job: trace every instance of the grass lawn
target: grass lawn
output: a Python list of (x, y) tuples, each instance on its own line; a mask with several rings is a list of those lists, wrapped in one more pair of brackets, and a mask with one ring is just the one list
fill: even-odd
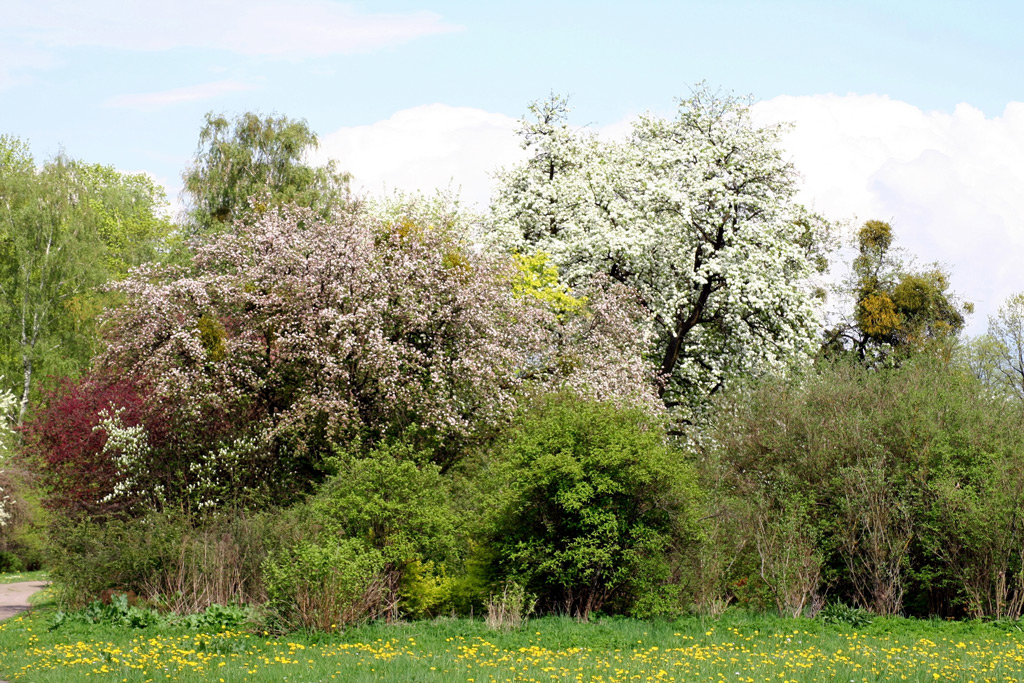
[(310, 683), (320, 681), (595, 681), (725, 681), (729, 683), (831, 681), (860, 683), (878, 681), (988, 681), (1001, 683), (1024, 680), (1024, 634), (1015, 626), (1000, 628), (990, 624), (918, 621), (898, 619), (878, 620), (861, 630), (822, 625), (818, 622), (736, 614), (717, 621), (688, 618), (669, 623), (613, 619), (580, 624), (566, 618), (536, 618), (520, 631), (499, 633), (487, 630), (479, 620), (447, 619), (391, 626), (375, 624), (332, 635), (293, 635), (285, 637), (243, 632), (204, 633), (177, 628), (132, 629), (70, 624), (49, 632), (55, 611), (51, 603), (0, 624), (0, 678), (37, 683), (81, 681), (249, 681)]
[(44, 570), (38, 570), (40, 571), (24, 572), (0, 573), (0, 584), (14, 583), (26, 581), (43, 581), (48, 580), (48, 573)]

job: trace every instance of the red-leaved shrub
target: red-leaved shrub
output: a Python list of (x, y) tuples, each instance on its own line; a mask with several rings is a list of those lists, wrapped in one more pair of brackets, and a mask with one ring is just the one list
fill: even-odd
[[(124, 425), (133, 426), (146, 421), (147, 413), (143, 389), (139, 383), (125, 377), (89, 375), (82, 378), (64, 380), (48, 392), (38, 408), (22, 427), (26, 455), (34, 462), (40, 472), (46, 494), (44, 501), (47, 506), (72, 516), (102, 516), (116, 514), (131, 503), (125, 499), (106, 500), (113, 491), (117, 474), (115, 465), (104, 449), (107, 436), (103, 429), (97, 429), (103, 412), (121, 411), (120, 416)], [(147, 428), (152, 429), (158, 421), (150, 419)]]

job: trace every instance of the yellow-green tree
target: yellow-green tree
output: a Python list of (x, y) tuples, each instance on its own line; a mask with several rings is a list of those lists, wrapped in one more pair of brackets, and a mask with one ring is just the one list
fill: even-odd
[(858, 231), (856, 242), (858, 252), (852, 264), (852, 277), (848, 285), (853, 301), (852, 315), (826, 333), (825, 348), (831, 351), (853, 351), (862, 359), (885, 357), (894, 352), (902, 354), (916, 351), (936, 341), (955, 338), (964, 325), (966, 316), (973, 310), (971, 304), (960, 301), (950, 289), (949, 276), (937, 263), (923, 270), (913, 270), (904, 262), (894, 244), (893, 229), (889, 223), (870, 219)]

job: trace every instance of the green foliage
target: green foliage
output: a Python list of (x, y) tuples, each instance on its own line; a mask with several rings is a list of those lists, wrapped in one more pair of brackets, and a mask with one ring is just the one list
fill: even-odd
[(929, 487), (930, 506), (922, 523), (921, 539), (925, 550), (942, 564), (946, 582), (959, 586), (961, 606), (970, 617), (1019, 618), (1024, 610), (1024, 523), (1020, 518), (1024, 509), (1024, 458), (1018, 453), (983, 454), (966, 468), (939, 473)]
[(25, 143), (0, 135), (0, 297), (0, 371), (15, 388), (21, 401), (17, 417), (20, 424), (40, 377), (73, 375), (85, 368), (96, 348), (96, 320), (100, 310), (114, 298), (100, 287), (109, 280), (123, 277), (130, 267), (159, 256), (172, 227), (162, 213), (166, 203), (161, 189), (145, 175), (125, 175), (110, 167), (86, 164), (60, 155), (37, 166)]
[(171, 613), (162, 613), (152, 608), (141, 606), (126, 593), (113, 593), (107, 602), (95, 600), (82, 609), (69, 612), (59, 610), (53, 614), (48, 631), (57, 631), (75, 625), (95, 625), (134, 629), (175, 626), (210, 632), (237, 630), (252, 622), (255, 616), (253, 609), (235, 605), (211, 605), (202, 612), (181, 616)]
[(184, 175), (184, 193), (190, 208), (191, 231), (196, 234), (222, 230), (234, 220), (243, 217), (251, 210), (261, 213), (272, 207), (292, 204), (312, 209), (324, 217), (347, 201), (349, 175), (337, 170), (333, 161), (322, 167), (309, 166), (305, 157), (318, 146), (318, 140), (305, 121), (246, 112), (232, 119), (209, 112), (200, 133), (198, 148), (191, 167)]
[(548, 397), (522, 416), (505, 440), (501, 454), (509, 499), (500, 511), (491, 543), (496, 555), (497, 572), (521, 582), (531, 592), (536, 594), (544, 610), (563, 610), (583, 618), (607, 606), (628, 613), (642, 598), (668, 579), (673, 555), (684, 551), (693, 527), (693, 502), (698, 495), (692, 470), (667, 444), (663, 426), (642, 411), (561, 394)]
[(573, 296), (567, 285), (559, 281), (558, 268), (552, 263), (548, 254), (540, 251), (528, 255), (517, 253), (513, 255), (517, 271), (513, 283), (513, 294), (519, 298), (530, 297), (547, 306), (561, 319), (580, 310), (586, 303), (586, 297), (577, 298)]
[(426, 615), (446, 601), (448, 580), (444, 575), (443, 562), (455, 554), (458, 540), (455, 518), (445, 484), (438, 467), (430, 462), (430, 453), (419, 452), (405, 442), (383, 442), (366, 453), (340, 451), (336, 463), (337, 473), (309, 503), (310, 517), (327, 538), (341, 538), (357, 541), (380, 556), (383, 563), (381, 570), (389, 616), (397, 617), (399, 613)]
[(14, 447), (16, 436), (12, 433), (2, 434), (4, 420), (13, 419), (13, 415), (5, 416), (0, 409), (0, 551), (10, 558), (10, 562), (30, 571), (40, 569), (45, 551), (45, 529), (46, 511), (42, 508), (39, 493), (34, 484), (35, 478), (25, 466)]
[(755, 500), (752, 505), (758, 510), (753, 536), (759, 562), (760, 579), (770, 595), (780, 616), (800, 617), (815, 609), (815, 601), (820, 599), (819, 592), (822, 564), (822, 559), (818, 547), (817, 530), (812, 521), (810, 503), (798, 495), (775, 500)]
[[(824, 363), (799, 381), (767, 380), (728, 395), (719, 405), (719, 423), (701, 447), (702, 474), (713, 496), (739, 495), (753, 506), (767, 500), (772, 507), (798, 506), (806, 512), (805, 530), (823, 564), (820, 587), (838, 598), (879, 613), (1012, 616), (1024, 605), (1024, 581), (1020, 554), (1024, 497), (1024, 421), (1017, 406), (983, 387), (964, 367), (924, 354), (895, 367), (869, 369), (857, 363)], [(755, 533), (751, 530), (745, 552), (755, 551)], [(777, 547), (792, 549), (797, 543), (782, 543)]]
[(224, 359), (226, 355), (226, 343), (227, 335), (223, 325), (215, 316), (208, 314), (203, 314), (197, 321), (200, 342), (206, 353), (207, 358), (214, 363)]
[(404, 617), (412, 619), (425, 618), (439, 614), (452, 604), (453, 590), (458, 583), (458, 578), (447, 575), (443, 567), (439, 569), (433, 561), (413, 560), (404, 564), (398, 595), (400, 611)]
[(81, 607), (107, 591), (131, 592), (174, 613), (197, 613), (214, 604), (244, 603), (257, 604), (266, 600), (261, 567), (268, 554), (293, 542), (299, 534), (292, 516), (282, 512), (252, 516), (237, 512), (206, 519), (202, 524), (184, 515), (165, 512), (128, 520), (114, 519), (102, 523), (88, 520), (58, 521), (51, 526), (49, 554), (47, 560), (59, 604), (69, 608)]
[[(146, 628), (160, 624), (160, 616), (153, 610), (131, 605), (126, 594), (118, 593), (111, 596), (109, 603), (105, 604), (95, 600), (80, 613), (83, 620), (89, 623), (132, 628)], [(63, 621), (59, 616), (55, 618), (52, 629), (59, 628)]]
[(312, 518), (330, 535), (358, 539), (381, 552), (386, 561), (398, 565), (415, 560), (442, 559), (453, 551), (456, 542), (454, 520), (445, 486), (438, 467), (429, 461), (430, 455), (402, 442), (382, 442), (366, 453), (340, 451), (335, 464), (338, 473), (325, 484), (310, 504)]
[(113, 520), (103, 525), (86, 521), (58, 523), (51, 530), (51, 546), (47, 564), (57, 588), (58, 603), (74, 607), (86, 604), (106, 590), (115, 589), (140, 593), (142, 588), (151, 584), (153, 578), (169, 565), (180, 543), (184, 528), (154, 514), (143, 520), (130, 521)]
[(1024, 293), (1017, 293), (1008, 298), (1000, 307), (996, 315), (989, 317), (987, 334), (973, 340), (964, 354), (971, 366), (972, 371), (988, 386), (996, 391), (1004, 392), (1020, 401), (1024, 401)]
[(283, 626), (327, 631), (382, 616), (392, 619), (402, 616), (422, 617), (435, 614), (457, 602), (458, 580), (447, 574), (444, 562), (456, 552), (456, 522), (445, 483), (437, 466), (429, 462), (431, 456), (403, 442), (384, 442), (364, 453), (357, 441), (338, 453), (331, 464), (336, 473), (310, 500), (294, 509), (302, 525), (295, 538), (272, 552), (261, 567), (271, 612)]
[(20, 572), (24, 571), (24, 566), (20, 558), (15, 554), (9, 551), (4, 550), (0, 552), (0, 573)]
[(250, 607), (238, 605), (222, 605), (214, 603), (201, 612), (173, 618), (171, 623), (195, 630), (210, 631), (236, 631), (253, 622), (256, 617), (254, 609)]
[(4, 529), (2, 545), (17, 556), (27, 571), (34, 571), (44, 567), (48, 543), (47, 535), (48, 511), (43, 508), (38, 490), (29, 478), (15, 480), (18, 514), (13, 525)]
[(870, 613), (863, 609), (852, 607), (840, 602), (834, 602), (827, 605), (818, 612), (817, 618), (827, 625), (849, 626), (855, 628), (863, 628), (871, 624), (873, 619)]
[(869, 268), (869, 264), (880, 261), (892, 244), (894, 239), (892, 228), (890, 224), (879, 220), (867, 220), (858, 233), (858, 242), (860, 253), (860, 258), (865, 259), (864, 266)]
[(342, 539), (326, 535), (317, 542), (303, 541), (294, 546), (271, 554), (263, 566), (268, 596), (268, 609), (288, 628), (302, 628), (327, 631), (377, 617), (389, 603), (388, 587), (381, 582), (386, 563), (382, 553), (358, 539)]

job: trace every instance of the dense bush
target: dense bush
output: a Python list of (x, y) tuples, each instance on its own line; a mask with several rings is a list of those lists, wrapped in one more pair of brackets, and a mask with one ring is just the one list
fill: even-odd
[(385, 563), (381, 553), (358, 539), (343, 539), (327, 536), (315, 542), (304, 541), (270, 555), (264, 565), (269, 607), (284, 626), (291, 628), (307, 628), (327, 631), (377, 617), (390, 610), (397, 598), (386, 583)]
[(601, 609), (623, 612), (650, 612), (679, 607), (669, 582), (674, 562), (691, 547), (698, 490), (692, 468), (668, 445), (662, 424), (643, 411), (606, 402), (588, 401), (566, 393), (548, 397), (522, 416), (499, 447), (507, 498), (499, 509), (491, 541), (498, 573), (517, 581), (538, 596), (540, 609), (567, 613), (584, 618)]
[(438, 466), (430, 462), (430, 455), (401, 441), (383, 443), (363, 452), (355, 443), (346, 451), (340, 451), (333, 462), (338, 471), (317, 493), (295, 511), (303, 520), (303, 537), (269, 557), (264, 567), (271, 607), (285, 624), (321, 628), (383, 616), (391, 620), (405, 615), (425, 616), (447, 600), (446, 582), (434, 572), (456, 554), (458, 542), (455, 516)]
[(415, 573), (421, 581), (424, 563), (442, 563), (457, 552), (456, 522), (445, 483), (437, 466), (429, 461), (430, 455), (401, 442), (381, 444), (367, 453), (343, 453), (339, 459), (338, 472), (310, 502), (312, 520), (327, 535), (335, 538), (356, 539), (381, 555), (381, 578), (387, 598), (391, 601), (384, 613), (393, 619), (399, 615), (399, 594), (411, 577), (410, 569), (415, 565)]
[(95, 521), (85, 519), (56, 521), (52, 524), (48, 565), (58, 589), (58, 600), (64, 605), (74, 607), (85, 605), (104, 593), (129, 592), (177, 613), (198, 612), (212, 605), (234, 603), (261, 604), (267, 597), (261, 568), (268, 554), (293, 542), (300, 534), (292, 515), (279, 513), (254, 515), (237, 512), (199, 520), (173, 512), (154, 512), (138, 518)]
[[(762, 525), (749, 524), (744, 552), (753, 553), (763, 572), (751, 577), (776, 589), (763, 567), (791, 562), (779, 554), (804, 545), (808, 562), (821, 564), (821, 581), (806, 593), (827, 591), (838, 598), (879, 614), (1019, 616), (1024, 599), (1024, 567), (1020, 550), (1024, 536), (1024, 423), (1019, 406), (991, 393), (964, 369), (940, 356), (921, 355), (896, 367), (873, 369), (850, 363), (823, 364), (798, 381), (767, 380), (731, 395), (719, 404), (720, 418), (715, 433), (703, 443), (703, 477), (716, 496), (739, 495)], [(790, 525), (795, 510), (802, 530), (786, 543), (765, 543), (765, 528), (776, 537)]]

